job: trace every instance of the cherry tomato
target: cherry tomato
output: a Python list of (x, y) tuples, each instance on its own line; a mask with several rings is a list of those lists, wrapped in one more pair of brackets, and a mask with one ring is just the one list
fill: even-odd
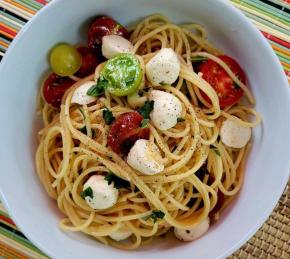
[[(223, 108), (236, 104), (240, 99), (243, 95), (243, 90), (235, 84), (228, 74), (222, 67), (212, 60), (208, 60), (200, 65), (199, 70), (203, 75), (202, 77), (212, 86), (217, 93), (219, 99), (220, 107)], [(238, 77), (241, 82), (246, 83), (245, 74), (240, 66), (235, 60), (230, 57), (223, 55), (218, 57), (227, 64), (235, 75)], [(201, 92), (202, 96), (204, 97), (206, 101), (211, 102), (207, 95), (203, 92)]]
[(81, 66), (75, 75), (78, 77), (83, 78), (93, 73), (94, 73), (96, 67), (99, 63), (96, 56), (89, 48), (85, 47), (78, 47), (77, 49), (80, 54), (81, 54), (82, 58), (82, 62)]
[(149, 128), (140, 128), (140, 125), (143, 119), (143, 116), (136, 112), (129, 112), (123, 114), (119, 116), (111, 126), (109, 131), (108, 138), (108, 145), (114, 152), (118, 153), (127, 154), (131, 148), (138, 139), (149, 139), (150, 132)]
[(121, 36), (125, 38), (129, 38), (129, 34), (126, 28), (119, 24), (118, 22), (111, 18), (106, 16), (104, 16), (95, 20), (90, 26), (88, 32), (88, 47), (96, 53), (99, 54), (101, 50), (102, 37), (108, 35), (112, 35), (112, 34)]
[(51, 73), (44, 83), (43, 90), (43, 95), (46, 102), (57, 108), (59, 108), (61, 103), (62, 98), (64, 95), (67, 89), (68, 89), (76, 82), (68, 77), (63, 77), (59, 76), (54, 73)]
[(69, 44), (63, 43), (64, 44), (59, 44), (52, 48), (51, 52), (50, 53), (50, 64), (53, 71), (55, 73), (60, 76), (68, 76), (72, 75), (77, 71), (78, 71), (81, 66), (82, 62), (82, 57), (78, 51), (73, 46)]
[(118, 96), (127, 96), (133, 93), (137, 90), (141, 83), (143, 74), (142, 73), (142, 69), (139, 61), (134, 55), (127, 53), (123, 53), (125, 54), (120, 54), (111, 59), (107, 61), (104, 67), (101, 72), (101, 77), (106, 81), (107, 85), (107, 90), (112, 94)]

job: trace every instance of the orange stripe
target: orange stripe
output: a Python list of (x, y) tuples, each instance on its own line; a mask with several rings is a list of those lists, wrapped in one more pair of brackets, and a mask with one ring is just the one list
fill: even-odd
[(5, 42), (0, 40), (0, 45), (1, 45), (6, 48), (8, 48), (9, 44)]
[(7, 0), (5, 1), (25, 11), (31, 14), (35, 14), (36, 12), (31, 10), (28, 8), (18, 3), (11, 0)]
[(13, 38), (15, 37), (3, 31), (1, 31), (2, 34), (7, 37), (11, 39), (15, 39)]
[(290, 51), (285, 51), (287, 50), (277, 47), (279, 46), (272, 45), (272, 48), (277, 51), (282, 53), (288, 56), (290, 55)]
[(12, 28), (7, 26), (2, 23), (0, 23), (0, 30), (10, 34), (14, 36), (15, 37), (18, 31)]
[(9, 246), (1, 242), (0, 243), (0, 252), (1, 250), (0, 256), (4, 256), (4, 258), (10, 259), (14, 258), (15, 259), (15, 258), (20, 259), (28, 259), (28, 257), (18, 252)]
[(290, 65), (287, 63), (283, 61), (280, 61), (283, 66), (289, 69), (290, 69)]

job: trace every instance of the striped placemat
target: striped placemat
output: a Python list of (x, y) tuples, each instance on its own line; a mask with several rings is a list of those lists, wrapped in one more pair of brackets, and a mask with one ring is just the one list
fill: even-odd
[[(279, 58), (290, 83), (290, 0), (230, 0), (236, 7), (242, 10), (264, 35), (269, 41), (272, 47)], [(229, 258), (246, 258), (250, 259), (255, 258), (269, 258), (290, 259), (290, 180), (286, 189), (278, 204), (268, 220), (255, 235), (252, 239), (248, 241), (245, 245)], [(9, 45), (17, 33), (28, 20), (39, 10), (51, 0), (0, 0), (0, 60), (2, 59)], [(0, 203), (0, 258), (47, 258), (44, 254), (29, 241), (19, 230)]]

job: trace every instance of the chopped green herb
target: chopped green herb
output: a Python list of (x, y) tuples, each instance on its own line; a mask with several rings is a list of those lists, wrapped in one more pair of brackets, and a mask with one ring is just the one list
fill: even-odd
[(108, 125), (112, 124), (112, 123), (115, 119), (115, 117), (114, 117), (112, 112), (108, 109), (104, 109), (103, 112), (103, 117), (105, 121), (106, 124)]
[(178, 119), (177, 117), (177, 122), (181, 122), (185, 121), (185, 119), (181, 117), (179, 117)]
[(105, 93), (104, 92), (108, 85), (108, 81), (105, 79), (101, 77), (100, 78), (95, 85), (91, 86), (87, 92), (87, 95), (96, 97), (101, 95)]
[(91, 187), (86, 188), (84, 191), (81, 192), (81, 196), (84, 200), (86, 196), (87, 197), (93, 198), (93, 191)]
[(143, 119), (141, 123), (141, 128), (143, 128), (147, 127), (148, 123), (149, 123), (149, 119)]
[(144, 119), (149, 119), (149, 116), (154, 107), (154, 101), (146, 101), (144, 105), (140, 108), (139, 107), (138, 112), (142, 115)]
[(212, 145), (210, 145), (210, 149), (211, 149), (219, 156), (221, 156), (220, 152), (217, 147), (216, 147)]
[(207, 58), (206, 57), (198, 56), (194, 56), (196, 57), (192, 57), (191, 61), (194, 62), (202, 62), (207, 60)]
[(117, 189), (125, 188), (128, 189), (130, 188), (130, 183), (127, 181), (119, 177), (112, 172), (111, 171), (105, 176), (105, 180), (108, 181), (108, 184), (114, 183), (114, 187)]
[(161, 219), (163, 219), (165, 215), (161, 210), (153, 210), (151, 214), (143, 218), (143, 219), (147, 221), (147, 220), (151, 218), (155, 224), (157, 222), (158, 218)]

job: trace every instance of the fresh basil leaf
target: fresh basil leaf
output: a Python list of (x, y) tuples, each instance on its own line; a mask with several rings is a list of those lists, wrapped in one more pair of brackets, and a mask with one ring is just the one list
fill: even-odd
[(146, 101), (144, 105), (140, 108), (139, 107), (138, 112), (142, 115), (144, 119), (149, 119), (149, 116), (154, 107), (154, 101)]
[(220, 152), (217, 147), (216, 147), (212, 145), (210, 145), (210, 149), (211, 149), (219, 156), (221, 156)]
[(141, 123), (141, 128), (146, 128), (149, 122), (149, 119), (143, 119)]
[(114, 183), (114, 187), (117, 189), (125, 188), (128, 189), (130, 188), (130, 182), (127, 181), (119, 177), (112, 172), (111, 171), (105, 176), (105, 180), (108, 181), (108, 184)]
[(103, 117), (105, 121), (106, 124), (108, 125), (112, 124), (112, 123), (115, 119), (115, 117), (114, 117), (112, 112), (108, 109), (104, 109), (103, 112)]
[(155, 224), (157, 222), (158, 218), (161, 219), (163, 219), (165, 215), (161, 210), (153, 210), (151, 214), (143, 218), (143, 219), (147, 221), (147, 220), (151, 218)]
[(206, 57), (198, 56), (194, 56), (196, 57), (192, 57), (191, 60), (193, 62), (202, 62), (208, 60)]
[(87, 95), (95, 97), (99, 96), (103, 94), (104, 94), (104, 92), (108, 85), (108, 80), (104, 79), (105, 78), (100, 78), (95, 85), (91, 86), (87, 92)]
[(185, 119), (181, 117), (179, 117), (178, 119), (177, 117), (177, 122), (181, 122), (185, 121)]
[(93, 191), (91, 187), (86, 188), (84, 191), (81, 192), (81, 196), (84, 200), (86, 196), (87, 197), (93, 198)]

